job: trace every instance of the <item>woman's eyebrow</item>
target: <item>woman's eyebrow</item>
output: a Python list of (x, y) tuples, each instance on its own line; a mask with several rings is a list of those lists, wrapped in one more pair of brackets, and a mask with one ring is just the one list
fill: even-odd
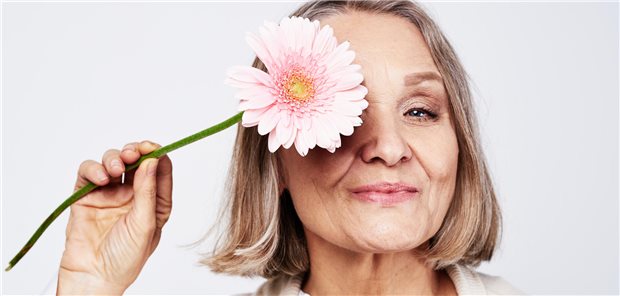
[(404, 77), (405, 85), (416, 85), (421, 83), (425, 81), (432, 80), (443, 84), (443, 80), (440, 75), (436, 72), (432, 71), (429, 71), (425, 72), (416, 72), (409, 74)]

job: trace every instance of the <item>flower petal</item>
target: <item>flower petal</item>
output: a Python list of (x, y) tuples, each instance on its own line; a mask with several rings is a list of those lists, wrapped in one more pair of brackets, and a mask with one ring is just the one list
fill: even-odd
[(353, 64), (342, 67), (338, 70), (330, 71), (330, 73), (328, 73), (328, 77), (325, 82), (327, 85), (331, 85), (331, 84), (335, 85), (338, 80), (345, 76), (356, 73), (361, 73), (361, 66), (357, 64)]
[(272, 62), (272, 67), (274, 68), (269, 68), (269, 72), (272, 73), (280, 66), (279, 60), (281, 56), (282, 47), (282, 41), (280, 37), (280, 29), (276, 23), (265, 21), (263, 26), (259, 30), (259, 34), (265, 46), (273, 59)]
[(334, 49), (333, 48), (336, 46), (336, 40), (333, 34), (333, 29), (330, 25), (326, 25), (322, 27), (313, 43), (313, 51), (319, 55), (323, 55)]
[(270, 73), (274, 67), (274, 59), (268, 49), (263, 40), (252, 33), (248, 32), (246, 35), (246, 41), (250, 46), (256, 54), (259, 59), (261, 60)]
[(326, 117), (336, 128), (339, 133), (346, 136), (350, 136), (353, 132), (354, 130), (353, 126), (350, 121), (343, 117), (336, 114), (331, 113), (326, 116)]
[(293, 131), (294, 127), (289, 125), (288, 128), (283, 121), (284, 120), (280, 120), (276, 127), (279, 142), (282, 143), (286, 143), (290, 138), (293, 133)]
[(266, 107), (268, 108), (254, 109), (244, 111), (243, 115), (242, 116), (242, 125), (245, 127), (251, 127), (257, 125), (260, 120), (262, 114), (263, 114), (270, 108)]
[(304, 130), (306, 129), (300, 129), (298, 133), (298, 135), (307, 146), (310, 150), (316, 146), (316, 133), (315, 129), (310, 129)]
[(291, 147), (295, 140), (299, 135), (299, 130), (293, 126), (292, 127), (292, 132), (290, 136), (287, 140), (287, 141), (282, 144), (283, 147), (287, 149)]
[(320, 29), (320, 23), (316, 20), (310, 23), (303, 26), (302, 36), (304, 36), (301, 47), (301, 52), (302, 56), (307, 57), (313, 54), (312, 49), (313, 42)]
[(268, 148), (271, 153), (276, 152), (279, 147), (280, 147), (280, 143), (278, 142), (277, 135), (276, 131), (275, 130), (271, 132), (268, 137)]
[(339, 101), (358, 101), (363, 100), (368, 93), (368, 91), (366, 87), (359, 85), (358, 86), (353, 88), (341, 91), (334, 93), (334, 100)]
[(263, 71), (253, 67), (245, 66), (233, 66), (228, 69), (227, 72), (228, 77), (225, 82), (232, 86), (241, 88), (250, 87), (257, 85), (263, 85), (269, 87), (273, 87), (273, 84), (271, 76)]
[(295, 140), (295, 147), (298, 152), (302, 157), (307, 155), (309, 149), (308, 147), (299, 136)]
[(238, 91), (235, 95), (236, 99), (240, 100), (239, 109), (241, 111), (251, 109), (256, 109), (263, 108), (270, 105), (276, 103), (275, 98), (270, 92), (268, 88), (262, 87), (252, 87), (250, 88), (245, 88)]
[(323, 148), (327, 148), (333, 145), (334, 141), (338, 139), (337, 133), (334, 132), (334, 128), (330, 125), (326, 119), (323, 117), (313, 121), (315, 127), (317, 137), (317, 145)]
[(357, 106), (360, 105), (356, 102), (353, 102), (341, 100), (336, 100), (338, 101), (334, 101), (332, 107), (334, 112), (335, 112), (341, 115), (350, 116), (360, 116), (363, 112), (362, 108)]
[(347, 40), (336, 47), (335, 50), (328, 55), (325, 60), (325, 64), (327, 68), (333, 71), (337, 71), (341, 68), (349, 64), (351, 64), (355, 57), (355, 53), (347, 48), (349, 48), (350, 44)]
[(349, 75), (345, 76), (338, 80), (336, 84), (333, 88), (334, 91), (346, 90), (350, 89), (360, 84), (363, 80), (363, 75), (360, 73), (352, 73)]
[(262, 114), (258, 125), (258, 131), (260, 135), (264, 135), (270, 132), (274, 129), (280, 118), (280, 114), (279, 109), (275, 104), (264, 113)]

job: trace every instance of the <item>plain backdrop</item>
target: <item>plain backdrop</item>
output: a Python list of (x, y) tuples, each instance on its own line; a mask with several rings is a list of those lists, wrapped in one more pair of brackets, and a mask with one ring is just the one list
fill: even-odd
[[(256, 32), (264, 20), (277, 21), (301, 4), (293, 2), (233, 3), (207, 2), (96, 2), (11, 2), (2, 3), (2, 264), (3, 269), (50, 212), (72, 193), (79, 163), (89, 158), (100, 162), (102, 154), (109, 148), (121, 148), (125, 143), (147, 139), (166, 145), (216, 123), (236, 113), (235, 90), (223, 84), (227, 67), (250, 64), (254, 55), (244, 40), (245, 31)], [(492, 261), (481, 265), (479, 271), (501, 276), (529, 294), (618, 294), (618, 162), (618, 2), (583, 3), (573, 2), (536, 3), (510, 2), (435, 2), (423, 4), (448, 36), (470, 75), (480, 119), (483, 142), (505, 219), (502, 243)], [(193, 249), (181, 247), (200, 238), (216, 218), (236, 129), (232, 128), (169, 154), (174, 164), (174, 207), (159, 246), (127, 294), (217, 294), (251, 292), (265, 280), (216, 275), (197, 263), (200, 252), (212, 249), (209, 243)], [(9, 272), (2, 272), (2, 293), (9, 294), (54, 292), (58, 265), (64, 249), (65, 229), (69, 214), (67, 210), (44, 234), (28, 254)]]

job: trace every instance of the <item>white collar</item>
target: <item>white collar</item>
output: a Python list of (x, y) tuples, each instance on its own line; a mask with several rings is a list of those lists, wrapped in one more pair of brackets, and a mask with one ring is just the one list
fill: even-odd
[[(477, 272), (463, 265), (454, 264), (449, 266), (445, 269), (455, 286), (458, 295), (486, 295), (487, 291), (483, 282)], [(304, 295), (300, 288), (303, 280), (306, 273), (302, 273), (291, 277), (283, 277), (274, 281), (270, 287), (263, 287), (270, 290), (264, 290), (265, 292), (269, 291), (274, 292), (274, 290), (268, 289), (279, 287), (279, 293), (282, 295)]]

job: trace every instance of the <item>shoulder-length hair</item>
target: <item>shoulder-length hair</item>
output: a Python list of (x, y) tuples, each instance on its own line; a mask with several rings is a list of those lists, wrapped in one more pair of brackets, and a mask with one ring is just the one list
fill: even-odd
[[(468, 83), (468, 78), (454, 50), (437, 25), (418, 4), (410, 1), (313, 1), (304, 4), (290, 15), (319, 20), (324, 17), (354, 11), (395, 15), (410, 21), (421, 31), (436, 65), (443, 78), (449, 97), (451, 117), (454, 125), (459, 149), (457, 176), (454, 196), (440, 229), (429, 241), (423, 254), (426, 262), (438, 270), (452, 264), (476, 266), (483, 260), (490, 260), (499, 238), (501, 223), (501, 217), (492, 183), (480, 143), (476, 118)], [(220, 233), (212, 252), (206, 254), (199, 262), (208, 266), (215, 272), (246, 276), (259, 276), (270, 278), (283, 274), (294, 275), (309, 270), (309, 260), (302, 224), (295, 211), (288, 191), (280, 192), (282, 171), (277, 154), (268, 152), (267, 137), (260, 136), (255, 127), (245, 128), (239, 124), (226, 187), (227, 193), (224, 206), (219, 213)], [(266, 67), (256, 57), (252, 66), (267, 72)], [(202, 240), (212, 232), (212, 227)]]

